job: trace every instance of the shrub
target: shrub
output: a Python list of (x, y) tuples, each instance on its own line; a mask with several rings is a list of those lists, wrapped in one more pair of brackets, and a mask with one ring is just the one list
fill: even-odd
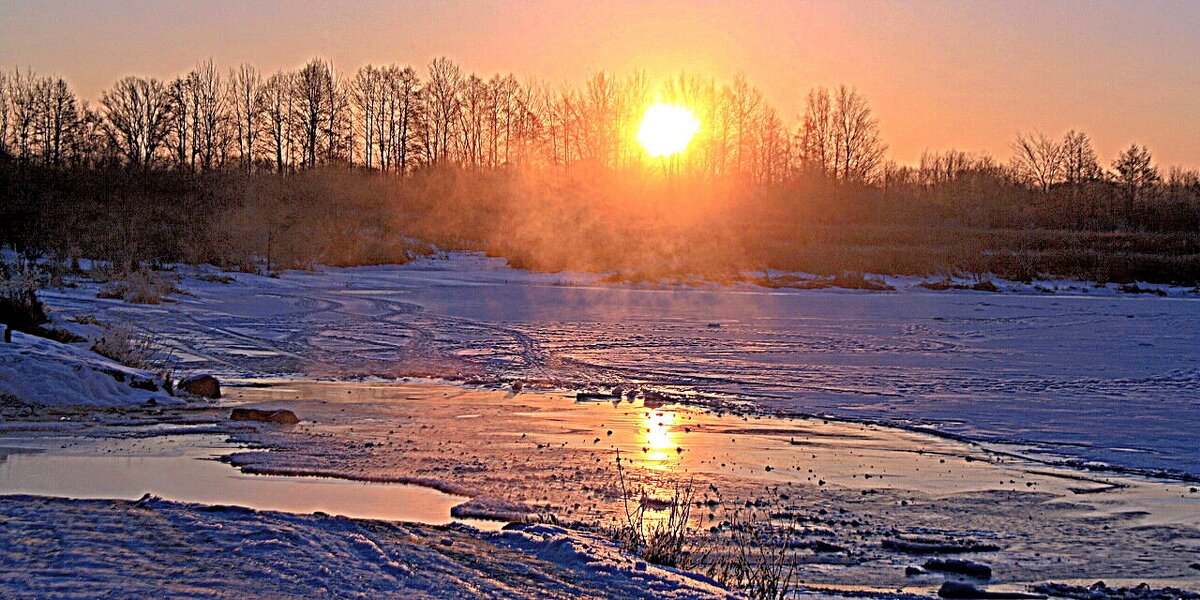
[(136, 304), (160, 304), (171, 294), (179, 291), (169, 279), (161, 274), (146, 269), (138, 269), (113, 278), (97, 294), (97, 298), (119, 299)]
[[(614, 531), (615, 536), (626, 550), (639, 555), (649, 563), (668, 567), (687, 568), (692, 564), (693, 542), (689, 525), (695, 487), (690, 483), (676, 485), (670, 500), (656, 500), (649, 497), (643, 488), (634, 491), (628, 484), (618, 450), (616, 461), (624, 519)], [(651, 518), (647, 513), (652, 510), (666, 510), (666, 518)]]
[(153, 337), (148, 335), (138, 336), (129, 325), (122, 325), (105, 326), (105, 332), (92, 346), (93, 351), (112, 360), (130, 367), (141, 369), (149, 369), (152, 365), (152, 361), (156, 353)]
[(0, 320), (5, 326), (5, 341), (9, 341), (11, 329), (28, 333), (37, 331), (43, 323), (48, 321), (44, 306), (37, 297), (36, 291), (42, 284), (42, 273), (34, 266), (14, 262), (0, 261)]
[[(785, 524), (776, 523), (768, 514), (741, 508), (728, 509), (720, 497), (708, 503), (715, 509), (720, 506), (726, 516), (721, 526), (707, 532), (690, 526), (691, 508), (696, 504), (694, 482), (677, 483), (669, 500), (650, 498), (643, 487), (634, 488), (629, 484), (619, 450), (615, 461), (622, 509), (621, 521), (612, 531), (623, 548), (638, 555), (651, 564), (699, 571), (728, 587), (738, 589), (755, 600), (782, 600), (790, 591), (800, 562), (796, 551), (804, 547), (799, 541), (796, 521)], [(653, 518), (649, 511), (666, 512), (665, 517)]]
[(715, 553), (706, 565), (705, 573), (724, 585), (739, 589), (751, 598), (758, 600), (783, 600), (791, 588), (799, 563), (796, 551), (803, 546), (798, 542), (796, 523), (778, 524), (768, 515), (752, 509), (737, 508), (726, 512), (727, 517), (723, 525), (728, 531), (728, 539), (721, 552)]

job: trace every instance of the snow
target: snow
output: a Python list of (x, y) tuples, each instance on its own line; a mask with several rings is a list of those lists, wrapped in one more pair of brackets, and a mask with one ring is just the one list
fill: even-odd
[[(456, 254), (406, 265), (286, 272), (277, 278), (235, 273), (229, 283), (199, 277), (213, 269), (179, 268), (181, 292), (162, 305), (144, 306), (97, 298), (94, 282), (42, 294), (58, 323), (83, 315), (155, 334), (187, 372), (210, 372), (224, 379), (305, 378), (347, 379), (436, 378), (494, 385), (608, 391), (618, 385), (707, 405), (783, 413), (823, 413), (1006, 443), (1050, 458), (1200, 474), (1200, 402), (1195, 391), (1200, 383), (1200, 299), (1193, 290), (1160, 286), (1161, 294), (1132, 294), (1079, 282), (1000, 283), (1001, 293), (926, 290), (913, 278), (885, 278), (897, 291), (767, 289), (748, 284), (604, 283), (595, 274), (529, 274), (480, 255)], [(227, 596), (713, 597), (729, 595), (702, 577), (649, 565), (620, 551), (603, 536), (546, 524), (524, 524), (491, 534), (459, 525), (440, 527), (196, 505), (151, 498), (138, 502), (0, 496), (0, 588), (7, 594)], [(525, 478), (529, 496), (492, 488), (456, 508), (456, 516), (521, 516), (542, 511), (533, 501), (565, 481), (610, 477), (599, 455), (580, 465), (554, 459), (614, 429), (630, 453), (643, 443), (626, 437), (612, 415), (564, 433), (511, 427), (480, 445), (481, 432), (501, 426), (497, 411), (529, 411), (517, 401), (490, 405), (472, 398), (415, 405), (423, 415), (400, 421), (387, 405), (353, 407), (279, 388), (296, 400), (307, 423), (293, 430), (247, 429), (240, 434), (277, 451), (236, 454), (231, 460), (250, 471), (351, 477), (418, 483), (446, 489), (472, 481)], [(714, 438), (772, 439), (796, 454), (791, 475), (770, 457), (741, 448), (701, 453), (672, 440), (674, 461), (730, 461), (730, 472), (717, 475), (757, 489), (800, 473), (801, 453), (818, 483), (789, 489), (789, 510), (809, 511), (825, 502), (863, 512), (870, 532), (845, 532), (848, 547), (873, 552), (899, 522), (930, 523), (986, 539), (1009, 535), (1025, 569), (1050, 569), (1052, 555), (1108, 565), (1129, 565), (1131, 548), (1175, 544), (1160, 551), (1179, 556), (1189, 534), (1175, 524), (1116, 526), (1135, 505), (1123, 503), (1114, 514), (1086, 513), (1071, 487), (1051, 492), (1036, 481), (987, 471), (988, 488), (947, 497), (874, 482), (886, 467), (856, 447), (830, 463), (849, 469), (839, 481), (816, 457), (831, 452), (829, 437), (796, 445), (794, 425), (756, 430), (752, 424), (714, 430)], [(12, 345), (0, 345), (0, 393), (45, 406), (127, 407), (180, 401), (126, 385), (150, 373), (128, 369), (74, 345), (16, 334)], [(922, 442), (899, 452), (941, 478), (985, 473), (981, 457), (926, 452)], [(72, 437), (73, 423), (0, 423), (0, 434)], [(391, 433), (415, 427), (443, 468), (423, 468), (413, 441)], [(437, 438), (421, 420), (451, 410), (437, 423), (460, 437)], [(899, 577), (901, 563), (887, 555), (882, 579)], [(1181, 566), (1136, 565), (1154, 575)], [(638, 412), (650, 418), (650, 401)]]
[(80, 406), (106, 408), (141, 406), (153, 399), (157, 404), (173, 404), (183, 402), (160, 391), (152, 391), (131, 387), (134, 382), (155, 382), (159, 379), (151, 372), (130, 368), (103, 357), (87, 349), (85, 344), (67, 344), (14, 331), (11, 344), (0, 343), (0, 396), (10, 396), (25, 404), (47, 407), (65, 407)]
[(1167, 295), (1123, 293), (1115, 286), (1057, 280), (1027, 284), (997, 281), (1002, 293), (926, 290), (918, 278), (885, 277), (898, 291), (766, 289), (752, 285), (605, 284), (594, 274), (524, 272), (478, 254), (452, 254), (405, 265), (289, 271), (276, 278), (236, 273), (228, 285), (194, 277), (212, 270), (180, 268), (182, 294), (169, 303), (150, 307), (96, 299), (94, 283), (42, 295), (62, 315), (90, 314), (104, 321), (133, 323), (166, 339), (184, 370), (210, 371), (224, 379), (300, 376), (337, 379), (417, 376), (483, 382), (522, 381), (561, 389), (637, 384), (712, 405), (739, 404), (777, 413), (824, 414), (933, 430), (972, 439), (1021, 444), (1049, 459), (1200, 475), (1200, 326), (1200, 295), (1188, 288), (1144, 285)]
[(571, 598), (719, 598), (733, 595), (695, 576), (644, 564), (620, 553), (612, 543), (591, 535), (551, 526), (524, 526), (498, 533), (483, 533), (466, 526), (443, 527), (345, 519), (321, 514), (301, 515), (179, 503), (148, 497), (140, 501), (68, 500), (23, 496), (0, 497), (0, 585), (6, 596), (100, 597), (114, 594), (124, 597), (226, 598), (247, 597), (336, 597), (340, 598), (409, 597)]

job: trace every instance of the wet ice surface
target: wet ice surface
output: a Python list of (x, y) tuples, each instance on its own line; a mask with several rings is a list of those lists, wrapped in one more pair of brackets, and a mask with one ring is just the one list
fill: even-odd
[(964, 539), (995, 545), (999, 550), (958, 555), (993, 566), (993, 582), (1013, 585), (1050, 580), (1148, 581), (1196, 588), (1198, 574), (1189, 565), (1200, 546), (1200, 496), (1186, 483), (1092, 474), (1030, 462), (961, 442), (886, 427), (823, 419), (787, 419), (718, 414), (687, 405), (646, 405), (643, 401), (589, 402), (554, 393), (510, 393), (417, 382), (393, 383), (281, 381), (271, 385), (229, 389), (226, 402), (293, 410), (305, 420), (294, 428), (263, 427), (240, 435), (244, 439), (276, 450), (240, 452), (230, 459), (251, 472), (290, 473), (330, 472), (369, 480), (420, 481), (439, 486), (451, 484), (473, 498), (465, 505), (477, 514), (520, 513), (514, 520), (551, 518), (574, 528), (619, 523), (622, 504), (614, 460), (619, 449), (630, 486), (660, 500), (671, 497), (676, 484), (692, 482), (698, 495), (693, 517), (706, 533), (748, 502), (780, 523), (794, 522), (804, 543), (797, 577), (812, 585), (847, 585), (923, 593), (938, 586), (943, 575), (905, 576), (905, 567), (928, 558), (887, 549), (888, 541), (907, 538)]
[[(445, 524), (455, 521), (449, 516), (452, 507), (468, 499), (415, 485), (363, 482), (330, 478), (247, 475), (217, 459), (237, 449), (224, 441), (226, 436), (209, 435), (195, 436), (170, 435), (150, 438), (92, 440), (75, 438), (64, 448), (55, 447), (56, 439), (41, 437), (30, 445), (28, 437), (8, 440), (21, 446), (3, 447), (6, 440), (0, 437), (0, 495), (22, 494), (69, 498), (136, 500), (147, 494), (175, 501), (217, 505), (227, 505), (304, 514), (318, 512), (354, 518)], [(504, 523), (470, 520), (473, 526), (496, 530)]]
[(91, 287), (44, 294), (50, 305), (67, 314), (95, 313), (103, 319), (127, 319), (168, 339), (185, 365), (227, 377), (299, 375), (336, 377), (424, 375), (454, 378), (527, 379), (565, 387), (637, 383), (712, 395), (710, 401), (741, 400), (779, 412), (822, 413), (907, 424), (928, 424), (946, 432), (982, 439), (1026, 443), (1049, 455), (1149, 469), (1170, 469), (1200, 475), (1200, 303), (1195, 297), (1146, 298), (1079, 286), (1071, 292), (1049, 295), (932, 292), (913, 288), (916, 280), (897, 280), (897, 293), (736, 288), (640, 288), (600, 284), (592, 276), (535, 274), (505, 268), (501, 261), (460, 255), (406, 265), (284, 273), (280, 279), (240, 275), (229, 285), (186, 279), (178, 303), (147, 307), (95, 299)]

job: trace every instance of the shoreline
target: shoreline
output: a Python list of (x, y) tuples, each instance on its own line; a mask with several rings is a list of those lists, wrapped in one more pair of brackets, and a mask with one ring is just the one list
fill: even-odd
[[(961, 555), (993, 564), (997, 589), (1046, 581), (1129, 580), (1200, 590), (1200, 574), (1181, 565), (1165, 576), (1164, 565), (1131, 577), (1118, 576), (1147, 557), (1128, 550), (1102, 557), (1070, 550), (1127, 537), (1130, 549), (1189, 532), (1200, 548), (1200, 499), (1178, 484), (1127, 477), (1090, 477), (991, 452), (975, 445), (878, 425), (827, 420), (717, 414), (698, 407), (674, 404), (647, 408), (642, 402), (579, 402), (562, 394), (535, 392), (513, 393), (430, 383), (275, 381), (228, 387), (226, 398), (213, 405), (178, 409), (181, 419), (151, 415), (129, 416), (108, 426), (102, 416), (70, 436), (164, 435), (175, 432), (177, 420), (228, 430), (229, 441), (251, 447), (228, 454), (228, 468), (253, 473), (412, 484), (471, 496), (461, 504), (476, 517), (524, 520), (543, 515), (586, 531), (603, 532), (604, 515), (612, 516), (612, 469), (605, 457), (617, 449), (631, 453), (631, 477), (660, 499), (684, 475), (701, 488), (715, 485), (728, 503), (753, 500), (757, 510), (801, 516), (808, 538), (842, 550), (806, 551), (805, 584), (832, 590), (853, 581), (858, 592), (901, 589), (906, 593), (924, 593), (936, 588), (941, 576), (904, 576), (904, 566), (923, 559), (880, 549), (881, 543), (915, 534), (942, 539), (968, 538), (999, 545), (1001, 550)], [(226, 422), (224, 418), (232, 406), (287, 408), (301, 416), (301, 425), (287, 427)], [(1038, 507), (1040, 526), (1019, 525), (1017, 517), (994, 515), (994, 501)], [(418, 431), (425, 435), (425, 444), (388, 445)], [(1065, 569), (1037, 555), (1048, 553), (1077, 564)], [(986, 515), (986, 527), (946, 526), (955, 521), (970, 522)], [(1181, 493), (1185, 509), (1171, 508), (1169, 489)], [(1178, 551), (1164, 548), (1152, 553), (1161, 561)], [(1058, 522), (1073, 523), (1074, 532), (1054, 530)], [(468, 443), (481, 451), (462, 455)], [(1089, 535), (1079, 523), (1096, 524)], [(514, 480), (517, 463), (525, 475)], [(598, 436), (607, 448), (594, 448)], [(143, 430), (166, 424), (161, 432)]]

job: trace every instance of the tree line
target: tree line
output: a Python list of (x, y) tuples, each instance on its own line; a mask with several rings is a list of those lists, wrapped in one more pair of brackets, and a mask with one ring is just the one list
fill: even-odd
[[(503, 246), (517, 253), (512, 231), (526, 230), (530, 245), (549, 235), (546, 214), (555, 214), (559, 225), (582, 222), (610, 242), (629, 244), (631, 229), (650, 240), (649, 231), (686, 228), (690, 239), (667, 242), (671, 252), (692, 252), (701, 236), (713, 245), (720, 235), (734, 236), (732, 253), (762, 252), (769, 245), (781, 256), (823, 227), (899, 227), (954, 230), (1119, 232), (1179, 235), (1177, 242), (1155, 245), (1152, 253), (1193, 256), (1200, 224), (1200, 172), (1179, 168), (1159, 169), (1146, 147), (1133, 143), (1110, 161), (1099, 158), (1087, 133), (1072, 130), (1057, 138), (1033, 131), (1015, 136), (1008, 158), (953, 150), (926, 152), (914, 166), (889, 159), (880, 124), (866, 99), (854, 87), (812, 88), (791, 125), (743, 75), (725, 82), (686, 73), (655, 82), (639, 71), (622, 77), (599, 71), (579, 85), (554, 86), (508, 74), (480, 75), (440, 57), (421, 70), (399, 65), (366, 65), (348, 73), (317, 57), (299, 68), (264, 74), (248, 63), (224, 70), (208, 60), (171, 79), (125, 76), (103, 91), (95, 103), (79, 98), (66, 80), (19, 69), (0, 74), (0, 175), (5, 185), (5, 242), (34, 246), (65, 220), (80, 220), (77, 233), (111, 252), (153, 236), (156, 247), (181, 237), (178, 214), (205, 219), (210, 230), (197, 245), (212, 248), (242, 229), (242, 255), (281, 247), (299, 221), (317, 228), (318, 203), (351, 204), (359, 211), (380, 210), (379, 198), (367, 199), (360, 192), (407, 203), (389, 218), (389, 235), (411, 234), (414, 227), (444, 243), (456, 240)], [(654, 101), (687, 106), (703, 124), (686, 152), (663, 160), (648, 158), (634, 138), (641, 114)], [(331, 260), (330, 248), (298, 251), (299, 260)], [(342, 192), (328, 187), (319, 174), (337, 170)], [(249, 225), (229, 222), (229, 213), (255, 221)], [(484, 230), (503, 220), (504, 231)], [(707, 206), (707, 225), (696, 224)], [(339, 261), (358, 261), (350, 251)]]

